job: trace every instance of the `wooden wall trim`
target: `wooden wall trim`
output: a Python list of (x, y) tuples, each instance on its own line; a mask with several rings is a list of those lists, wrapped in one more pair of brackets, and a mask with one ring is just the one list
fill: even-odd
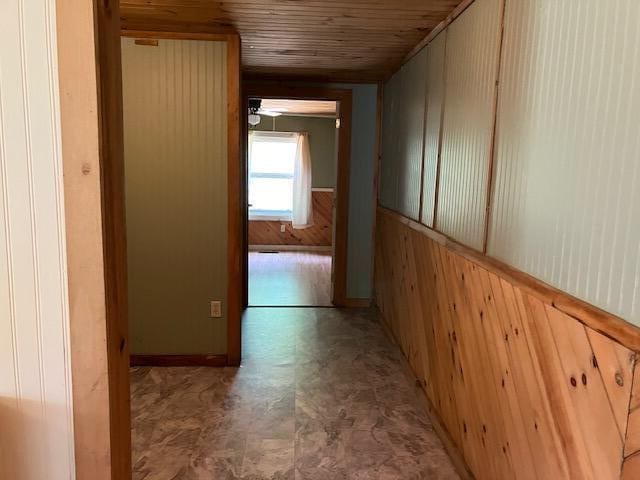
[(461, 244), (443, 234), (388, 209), (378, 206), (378, 212), (383, 215), (392, 218), (414, 230), (420, 232), (441, 245), (487, 270), (501, 276), (520, 288), (535, 296), (545, 303), (576, 319), (582, 323), (628, 348), (635, 351), (640, 351), (640, 328), (620, 318), (570, 295), (500, 261), (483, 254)]
[(137, 366), (179, 367), (190, 366), (223, 367), (228, 365), (227, 355), (177, 355), (173, 354), (167, 355), (131, 355), (130, 360), (130, 366)]
[(496, 82), (494, 92), (492, 118), (492, 133), (490, 145), (486, 192), (485, 201), (485, 216), (482, 246), (482, 253), (486, 255), (488, 243), (489, 229), (491, 214), (491, 206), (493, 195), (495, 180), (496, 149), (498, 112), (500, 89), (500, 82), (503, 51), (504, 29), (506, 6), (506, 0), (502, 0), (500, 8), (500, 24), (497, 57), (495, 69), (496, 69)]
[(122, 29), (120, 35), (124, 37), (128, 37), (146, 39), (162, 39), (185, 40), (220, 41), (229, 41), (234, 38), (239, 38), (238, 34), (232, 29), (222, 28), (215, 32), (179, 32), (159, 30), (144, 30)]
[[(436, 167), (434, 193), (434, 199), (432, 223), (433, 229), (437, 228), (439, 203), (440, 177), (442, 162), (442, 147), (444, 136), (444, 124), (446, 109), (446, 104), (447, 84), (446, 80), (447, 70), (447, 64), (446, 59), (448, 44), (448, 32), (445, 32), (444, 58), (442, 74), (443, 78), (443, 97), (440, 115), (440, 121), (438, 137), (438, 149), (436, 163)], [(423, 166), (424, 164), (424, 157), (423, 159)]]
[[(373, 217), (371, 233), (371, 270), (373, 276), (375, 268), (375, 261), (376, 251), (375, 247), (376, 239), (377, 217), (376, 211), (380, 190), (381, 160), (382, 162), (382, 133), (383, 123), (384, 101), (384, 83), (378, 81), (377, 86), (377, 99), (376, 122), (375, 153), (374, 161), (375, 165), (373, 174), (372, 203), (374, 213)], [(371, 303), (375, 305), (373, 286), (371, 286)]]
[(123, 201), (123, 149), (121, 77), (118, 2), (86, 2), (81, 5), (68, 0), (57, 0), (56, 5), (65, 203), (65, 212), (69, 293), (76, 477), (100, 480), (123, 480), (131, 477), (128, 336), (126, 297), (126, 251)]
[(101, 187), (102, 191), (105, 280), (109, 374), (111, 435), (111, 462), (113, 478), (122, 479), (131, 478), (131, 429), (130, 404), (127, 262), (125, 208), (124, 144), (122, 74), (119, 3), (103, 1), (97, 2), (98, 56), (100, 105), (101, 161)]
[(334, 224), (334, 255), (333, 270), (334, 274), (333, 293), (333, 303), (337, 306), (345, 305), (347, 294), (348, 242), (348, 229), (349, 207), (351, 139), (352, 123), (352, 95), (350, 90), (342, 90), (340, 99), (339, 114), (341, 118), (338, 149), (337, 177), (335, 195), (336, 200)]
[(368, 308), (372, 305), (372, 300), (368, 298), (346, 298), (345, 301), (345, 307), (350, 308)]
[(228, 266), (227, 299), (227, 364), (234, 366), (240, 365), (241, 359), (241, 319), (243, 306), (242, 291), (243, 275), (242, 271), (244, 251), (244, 229), (243, 220), (245, 212), (243, 207), (244, 203), (242, 199), (243, 183), (241, 152), (241, 120), (245, 116), (240, 114), (241, 97), (240, 76), (241, 63), (240, 52), (240, 39), (238, 35), (232, 35), (227, 37), (227, 71), (228, 77), (227, 81), (228, 115), (227, 123), (228, 135), (228, 146), (227, 150), (228, 162), (227, 172), (228, 184), (228, 233), (227, 244)]

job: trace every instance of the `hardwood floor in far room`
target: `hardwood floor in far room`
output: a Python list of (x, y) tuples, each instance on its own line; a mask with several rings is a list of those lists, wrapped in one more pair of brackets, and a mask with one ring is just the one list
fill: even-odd
[(332, 306), (331, 299), (331, 252), (283, 252), (273, 253), (249, 252), (249, 306)]

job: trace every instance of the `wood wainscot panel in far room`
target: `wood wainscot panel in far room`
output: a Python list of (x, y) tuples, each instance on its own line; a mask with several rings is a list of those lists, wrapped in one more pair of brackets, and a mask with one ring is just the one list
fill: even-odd
[[(293, 229), (290, 221), (275, 221), (255, 220), (249, 221), (249, 246), (257, 245), (273, 247), (282, 246), (323, 247), (332, 247), (332, 206), (334, 193), (329, 189), (314, 189), (312, 193), (314, 225), (305, 229)], [(281, 232), (281, 225), (285, 225), (285, 232)]]
[(430, 410), (443, 426), (476, 479), (620, 479), (624, 456), (624, 479), (637, 478), (637, 451), (640, 440), (633, 411), (629, 414), (639, 330), (631, 325), (468, 249), (429, 229), (385, 209), (378, 209), (375, 284), (377, 302), (385, 322), (399, 344), (426, 394)]

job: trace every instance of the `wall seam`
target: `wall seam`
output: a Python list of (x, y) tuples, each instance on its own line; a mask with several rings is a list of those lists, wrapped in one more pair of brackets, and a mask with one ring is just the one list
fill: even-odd
[(507, 0), (502, 0), (501, 12), (500, 13), (501, 19), (496, 66), (496, 73), (493, 114), (492, 140), (491, 141), (487, 179), (487, 187), (485, 199), (485, 212), (482, 253), (486, 254), (488, 245), (489, 229), (491, 218), (491, 211), (495, 180), (495, 167), (497, 152), (497, 132), (499, 112), (498, 111), (501, 86), (501, 74), (503, 59), (503, 51), (506, 9), (507, 4)]

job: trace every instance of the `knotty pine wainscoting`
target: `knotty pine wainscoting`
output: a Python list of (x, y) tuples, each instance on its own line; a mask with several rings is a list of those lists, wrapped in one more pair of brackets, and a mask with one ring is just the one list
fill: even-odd
[(428, 407), (435, 421), (446, 431), (445, 439), (476, 479), (621, 479), (640, 479), (640, 369), (634, 367), (640, 345), (638, 328), (454, 242), (444, 236), (388, 210), (378, 208), (375, 268), (375, 287), (377, 303), (385, 322), (400, 346), (427, 397)]
[[(330, 248), (332, 244), (333, 224), (333, 189), (320, 188), (312, 190), (312, 201), (314, 225), (305, 229), (293, 229), (290, 221), (253, 220), (249, 222), (248, 234), (250, 247), (275, 248), (285, 246), (316, 247), (325, 247)], [(285, 225), (285, 232), (281, 232), (281, 225)]]

